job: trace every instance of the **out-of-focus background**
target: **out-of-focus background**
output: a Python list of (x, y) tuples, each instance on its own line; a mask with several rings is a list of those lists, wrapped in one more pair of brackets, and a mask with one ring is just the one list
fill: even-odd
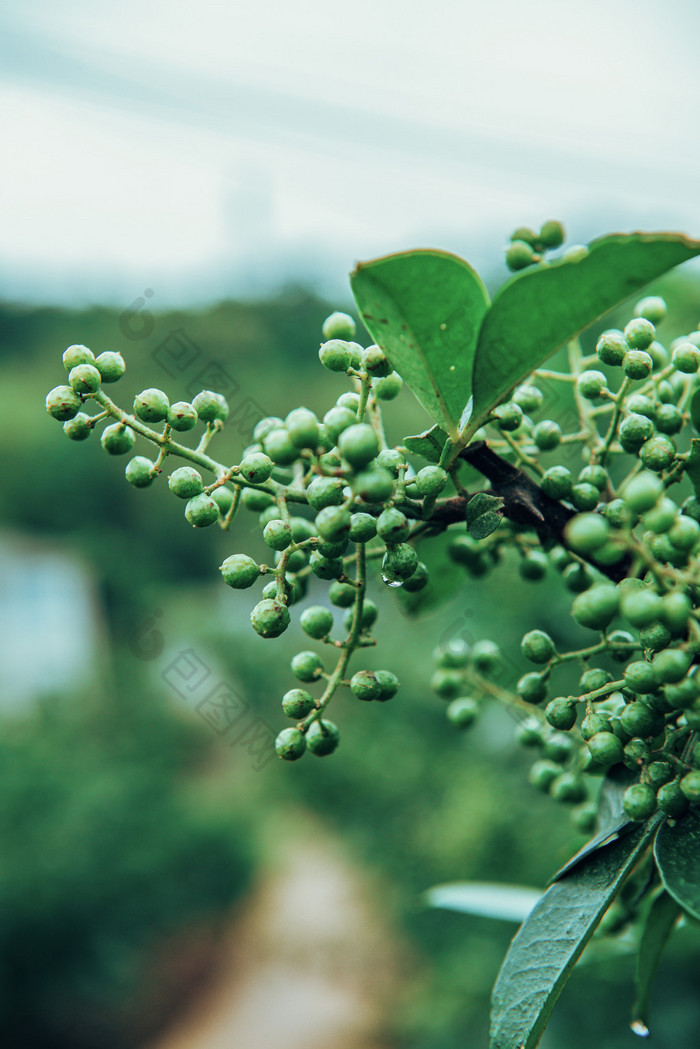
[[(697, 36), (700, 16), (692, 3), (457, 3), (198, 3), (52, 4), (31, 0), (0, 15), (3, 221), (0, 237), (0, 448), (0, 1035), (26, 1049), (220, 1049), (329, 1049), (445, 1049), (484, 1044), (490, 987), (515, 926), (425, 909), (420, 893), (436, 883), (470, 878), (540, 886), (581, 842), (565, 812), (524, 785), (528, 763), (505, 716), (494, 710), (465, 738), (446, 726), (443, 705), (428, 692), (432, 647), (454, 637), (499, 639), (516, 676), (518, 638), (534, 625), (567, 640), (567, 600), (555, 581), (514, 583), (508, 567), (462, 587), (451, 602), (417, 622), (398, 611), (394, 594), (379, 591), (378, 664), (399, 670), (403, 688), (390, 706), (341, 703), (342, 747), (332, 759), (285, 765), (270, 757), (293, 652), (310, 646), (296, 624), (275, 643), (256, 638), (247, 623), (252, 597), (225, 589), (216, 568), (232, 551), (263, 555), (252, 514), (230, 533), (191, 530), (163, 483), (137, 492), (123, 480), (123, 460), (104, 455), (96, 438), (73, 445), (43, 410), (44, 393), (62, 380), (61, 352), (73, 342), (124, 352), (128, 374), (114, 390), (121, 404), (152, 384), (181, 400), (209, 385), (227, 392), (233, 414), (216, 456), (235, 463), (258, 417), (305, 404), (323, 414), (343, 388), (317, 365), (322, 320), (334, 308), (352, 309), (347, 274), (357, 259), (415, 246), (440, 246), (467, 256), (493, 288), (506, 277), (501, 248), (513, 227), (561, 217), (573, 243), (613, 230), (665, 228), (700, 234)], [(563, 997), (542, 1045), (551, 1049), (627, 1046), (632, 960), (620, 954), (583, 968)], [(698, 951), (688, 931), (666, 957), (654, 1001), (658, 1049), (695, 1045), (698, 1015), (691, 963)], [(694, 327), (700, 317), (699, 273), (691, 266), (661, 283), (675, 317)], [(387, 410), (389, 437), (397, 440), (426, 421), (406, 392)], [(238, 707), (238, 721), (222, 727), (215, 701), (228, 695)]]

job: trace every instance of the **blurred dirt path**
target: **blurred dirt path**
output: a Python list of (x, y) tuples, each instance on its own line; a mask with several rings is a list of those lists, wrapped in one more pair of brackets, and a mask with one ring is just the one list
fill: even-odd
[(278, 869), (261, 884), (229, 933), (221, 964), (211, 984), (172, 1029), (151, 1044), (147, 1049), (389, 1049), (381, 1033), (397, 985), (398, 947), (391, 942), (384, 921), (362, 883), (362, 878), (331, 846), (326, 835), (319, 832), (312, 843), (296, 844), (283, 855)]

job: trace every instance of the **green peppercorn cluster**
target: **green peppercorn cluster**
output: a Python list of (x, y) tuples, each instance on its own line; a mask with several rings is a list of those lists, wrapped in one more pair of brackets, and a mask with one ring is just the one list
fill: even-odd
[[(640, 301), (624, 330), (606, 330), (597, 340), (594, 358), (572, 346), (569, 373), (536, 373), (493, 413), (491, 424), (479, 434), (537, 483), (543, 495), (570, 511), (559, 540), (541, 543), (536, 531), (507, 520), (482, 540), (456, 530), (449, 547), (451, 559), (473, 577), (492, 571), (510, 550), (517, 557), (521, 578), (532, 583), (554, 573), (571, 595), (571, 618), (594, 639), (575, 650), (561, 652), (547, 631), (533, 628), (521, 640), (521, 654), (531, 665), (511, 687), (503, 687), (503, 659), (490, 641), (439, 652), (432, 684), (438, 695), (450, 701), (446, 715), (456, 726), (469, 726), (488, 697), (500, 699), (521, 711), (520, 741), (540, 751), (531, 771), (531, 783), (560, 801), (578, 804), (573, 816), (581, 829), (590, 829), (594, 815), (595, 776), (621, 765), (635, 773), (623, 799), (629, 819), (646, 820), (658, 811), (677, 818), (700, 798), (697, 733), (700, 728), (700, 562), (700, 502), (695, 459), (700, 457), (700, 442), (687, 431), (700, 420), (700, 332), (696, 331), (663, 346), (655, 329), (666, 317), (665, 301), (655, 296)], [(566, 435), (552, 418), (533, 423), (530, 415), (547, 408), (541, 382), (566, 382), (579, 424)], [(584, 461), (578, 472), (560, 462), (547, 467), (540, 457), (565, 441)], [(575, 694), (557, 694), (557, 672), (578, 665), (582, 673)]]

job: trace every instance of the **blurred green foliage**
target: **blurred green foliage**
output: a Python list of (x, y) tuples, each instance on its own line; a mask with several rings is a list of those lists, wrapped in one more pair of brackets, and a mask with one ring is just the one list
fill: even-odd
[[(513, 742), (512, 721), (495, 709), (465, 736), (447, 725), (442, 702), (428, 692), (432, 647), (453, 637), (492, 637), (504, 646), (510, 680), (522, 673), (517, 641), (528, 628), (540, 627), (564, 644), (575, 630), (558, 579), (522, 583), (506, 563), (490, 577), (460, 586), (450, 602), (416, 622), (377, 579), (378, 649), (367, 652), (366, 667), (394, 669), (403, 685), (390, 705), (342, 702), (342, 746), (335, 760), (268, 765), (254, 776), (234, 752), (221, 752), (191, 711), (178, 712), (129, 647), (134, 631), (157, 608), (165, 610), (160, 627), (169, 646), (184, 637), (219, 665), (253, 709), (275, 728), (284, 726), (279, 698), (294, 683), (287, 665), (295, 650), (312, 647), (296, 625), (272, 646), (249, 630), (250, 597), (221, 586), (216, 568), (230, 552), (263, 553), (254, 516), (241, 515), (232, 534), (191, 529), (163, 482), (138, 492), (123, 481), (124, 459), (106, 456), (96, 439), (72, 445), (42, 409), (46, 391), (64, 379), (59, 356), (70, 342), (123, 352), (128, 368), (114, 395), (124, 407), (141, 388), (159, 384), (174, 400), (185, 395), (182, 383), (163, 372), (153, 354), (172, 330), (183, 330), (208, 361), (219, 362), (265, 413), (283, 415), (302, 402), (322, 415), (345, 387), (316, 364), (321, 323), (332, 307), (308, 293), (294, 288), (269, 301), (223, 304), (197, 312), (156, 313), (153, 334), (138, 342), (124, 336), (118, 311), (2, 308), (0, 439), (5, 450), (0, 519), (8, 530), (49, 537), (93, 566), (99, 578), (112, 648), (110, 686), (90, 699), (54, 700), (4, 722), (0, 750), (0, 945), (7, 1041), (30, 1020), (36, 1046), (116, 1046), (127, 1028), (135, 1041), (164, 1015), (151, 1004), (170, 1000), (142, 983), (158, 945), (222, 911), (248, 882), (256, 838), (272, 849), (280, 820), (293, 838), (295, 809), (308, 806), (345, 841), (349, 855), (374, 871), (385, 911), (414, 947), (404, 998), (392, 1030), (403, 1049), (448, 1049), (485, 1043), (489, 991), (514, 928), (509, 925), (422, 909), (419, 894), (437, 882), (474, 879), (541, 885), (583, 840), (570, 829), (567, 813), (526, 785), (529, 755)], [(583, 970), (565, 995), (543, 1043), (544, 1049), (581, 1049), (595, 1041), (615, 1049), (632, 1038), (624, 1031), (631, 963), (624, 959)], [(691, 944), (683, 940), (663, 963), (660, 1049), (687, 1043), (698, 1012), (687, 1009)], [(670, 303), (669, 330), (696, 326), (697, 282), (674, 275), (656, 288)], [(427, 417), (406, 392), (386, 410), (389, 441), (423, 430)], [(213, 452), (220, 461), (236, 461), (246, 441), (235, 431), (217, 439)], [(83, 1042), (66, 1035), (78, 1014), (85, 1018)], [(596, 1010), (582, 1008), (580, 994), (596, 1002)], [(589, 336), (616, 321), (608, 316)]]

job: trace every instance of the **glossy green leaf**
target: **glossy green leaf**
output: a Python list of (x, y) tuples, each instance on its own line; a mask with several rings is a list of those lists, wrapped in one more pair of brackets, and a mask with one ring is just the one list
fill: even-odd
[(547, 890), (513, 940), (497, 979), (493, 994), (489, 1049), (532, 1049), (538, 1042), (556, 1001), (577, 960), (604, 913), (655, 832), (659, 820), (652, 820), (585, 858), (575, 869)]
[(662, 891), (653, 902), (646, 919), (638, 951), (635, 975), (635, 983), (636, 999), (633, 1007), (631, 1024), (635, 1033), (645, 1036), (649, 1034), (649, 1003), (651, 989), (664, 947), (681, 913), (678, 903), (666, 892)]
[(444, 446), (448, 439), (447, 435), (437, 424), (421, 434), (403, 438), (403, 444), (410, 453), (418, 455), (435, 464), (439, 463)]
[(482, 325), (474, 365), (473, 385), (474, 405), (468, 430), (471, 435), (484, 422), (493, 407), (552, 353), (609, 310), (670, 269), (700, 254), (700, 241), (669, 233), (613, 234), (592, 242), (586, 255), (572, 260), (561, 259), (528, 269), (510, 279), (497, 293)]
[(465, 882), (467, 883), (451, 883), (435, 886), (423, 894), (427, 906), (497, 919), (516, 922), (520, 924), (527, 918), (542, 895), (541, 891), (530, 887), (489, 883)]
[(418, 250), (388, 256), (358, 265), (351, 277), (352, 290), (362, 319), (375, 342), (382, 348), (392, 365), (435, 421), (456, 441), (471, 412), (473, 362), (482, 321), (488, 308), (488, 296), (479, 276), (465, 261), (454, 255), (436, 250)]
[(667, 821), (660, 829), (656, 839), (654, 848), (656, 863), (666, 889), (687, 913), (700, 921), (700, 812), (693, 808), (689, 813), (673, 823)]
[(624, 833), (633, 823), (624, 811), (624, 793), (628, 786), (638, 781), (638, 773), (621, 765), (610, 768), (603, 782), (599, 796), (596, 820), (596, 834), (551, 878), (552, 882), (560, 879), (580, 863), (584, 858)]
[(496, 530), (501, 522), (501, 515), (500, 511), (504, 504), (504, 499), (484, 493), (476, 493), (467, 504), (466, 513), (467, 529), (472, 538), (480, 540), (485, 538)]

